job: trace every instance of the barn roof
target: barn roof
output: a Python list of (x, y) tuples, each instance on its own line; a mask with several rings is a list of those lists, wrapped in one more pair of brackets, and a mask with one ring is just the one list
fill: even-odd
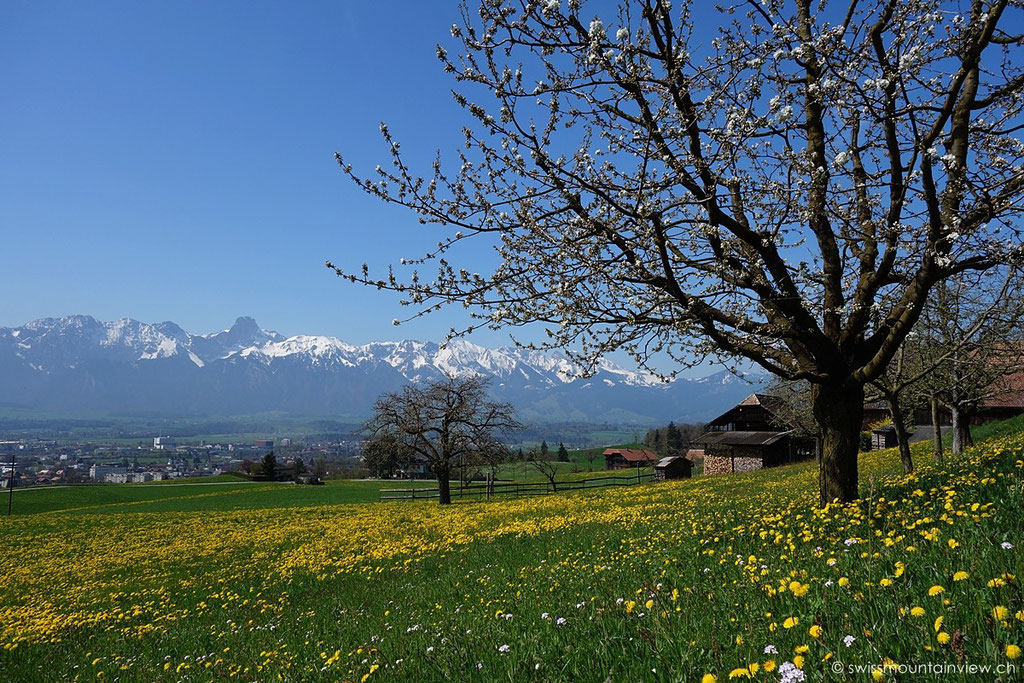
[(687, 463), (692, 465), (688, 458), (681, 456), (669, 456), (660, 459), (655, 466), (656, 469), (663, 468), (667, 467), (678, 461), (684, 461)]
[(784, 406), (785, 400), (777, 396), (755, 392), (722, 414), (707, 423), (709, 425), (724, 424), (731, 421), (729, 416), (735, 411), (743, 407), (760, 406), (770, 416), (773, 423), (778, 423), (781, 427), (785, 422), (780, 416), (780, 411)]
[(608, 448), (602, 454), (606, 456), (619, 454), (628, 462), (656, 461), (659, 457), (654, 453), (645, 449), (634, 449)]
[(711, 431), (700, 436), (696, 441), (705, 445), (764, 446), (773, 444), (786, 436), (789, 432), (761, 431)]

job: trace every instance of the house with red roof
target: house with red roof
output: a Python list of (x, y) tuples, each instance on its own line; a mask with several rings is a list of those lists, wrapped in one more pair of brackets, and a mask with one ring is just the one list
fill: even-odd
[(606, 464), (606, 469), (612, 470), (617, 469), (626, 469), (652, 466), (659, 460), (659, 456), (651, 451), (644, 449), (608, 448), (603, 453)]

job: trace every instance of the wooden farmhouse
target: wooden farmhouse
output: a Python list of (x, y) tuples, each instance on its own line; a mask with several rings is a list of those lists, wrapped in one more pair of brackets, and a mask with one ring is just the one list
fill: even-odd
[(815, 443), (812, 438), (796, 437), (792, 434), (793, 429), (780, 416), (781, 399), (770, 395), (754, 393), (725, 413), (706, 424), (709, 431), (694, 440), (694, 444), (704, 448), (703, 475), (712, 475), (755, 470), (787, 463), (815, 458)]
[(606, 464), (606, 469), (612, 470), (617, 469), (626, 469), (653, 466), (658, 460), (658, 455), (645, 449), (634, 449), (608, 448), (603, 453)]

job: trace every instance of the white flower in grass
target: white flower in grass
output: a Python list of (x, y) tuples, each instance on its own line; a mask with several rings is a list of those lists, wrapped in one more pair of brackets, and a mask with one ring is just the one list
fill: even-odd
[(790, 661), (787, 661), (779, 666), (780, 683), (801, 683), (806, 680), (806, 675), (802, 670), (798, 668)]
[(849, 648), (852, 646), (856, 639), (853, 635), (847, 635), (843, 638), (843, 642), (846, 647)]

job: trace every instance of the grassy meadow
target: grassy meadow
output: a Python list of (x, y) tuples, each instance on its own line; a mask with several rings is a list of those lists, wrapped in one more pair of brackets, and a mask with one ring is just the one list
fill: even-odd
[[(76, 515), (106, 515), (126, 513), (150, 513), (277, 508), (374, 502), (379, 500), (381, 488), (436, 487), (436, 482), (428, 481), (332, 480), (321, 486), (301, 486), (290, 483), (253, 482), (228, 475), (212, 477), (131, 484), (82, 484), (14, 489), (13, 515), (29, 515), (58, 512)], [(2, 512), (6, 512), (8, 491), (2, 491), (0, 497)]]
[[(735, 475), (495, 502), (459, 503), (445, 509), (430, 503), (345, 503), (329, 496), (333, 487), (214, 486), (161, 502), (143, 500), (0, 519), (0, 674), (4, 680), (251, 680), (588, 681), (837, 680), (1019, 680), (1024, 642), (1024, 553), (1024, 436), (1018, 423), (990, 428), (991, 438), (961, 457), (931, 464), (927, 444), (915, 445), (918, 472), (903, 477), (894, 450), (862, 455), (862, 501), (818, 510), (813, 462)], [(960, 666), (939, 676), (899, 667)], [(302, 495), (308, 504), (278, 504), (275, 498)]]

